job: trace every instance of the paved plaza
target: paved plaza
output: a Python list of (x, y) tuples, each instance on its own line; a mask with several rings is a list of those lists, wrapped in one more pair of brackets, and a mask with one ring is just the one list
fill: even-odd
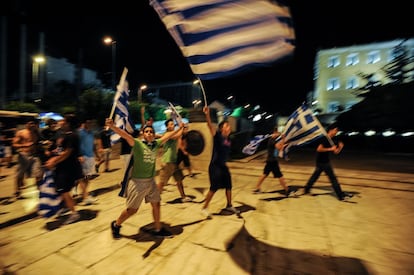
[(285, 198), (277, 179), (270, 177), (262, 184), (263, 194), (251, 194), (264, 165), (263, 155), (229, 162), (233, 180), (233, 204), (242, 213), (235, 215), (224, 211), (225, 203), (224, 190), (218, 190), (209, 206), (214, 218), (206, 220), (200, 212), (209, 184), (206, 167), (195, 167), (196, 176), (184, 178), (185, 193), (193, 198), (193, 202), (181, 203), (176, 185), (170, 181), (162, 195), (161, 218), (164, 226), (174, 233), (174, 237), (169, 239), (156, 239), (147, 232), (153, 227), (151, 207), (144, 203), (136, 215), (126, 221), (121, 230), (122, 238), (116, 241), (112, 238), (109, 225), (119, 215), (125, 204), (124, 199), (118, 196), (120, 181), (123, 173), (121, 159), (114, 159), (111, 163), (111, 173), (102, 173), (91, 181), (90, 189), (99, 199), (95, 205), (77, 207), (81, 215), (81, 220), (69, 225), (62, 225), (67, 217), (46, 219), (38, 216), (36, 211), (38, 194), (35, 186), (28, 186), (25, 190), (26, 199), (19, 200), (13, 199), (15, 166), (11, 168), (3, 168), (2, 172), (6, 177), (0, 180), (0, 268), (4, 274), (28, 275), (39, 274), (199, 274), (207, 275), (237, 274), (391, 274), (407, 275), (414, 274), (414, 162), (412, 157), (393, 159), (389, 156), (382, 156), (390, 162), (384, 164), (380, 157), (362, 160), (362, 155), (353, 159), (334, 160), (334, 165), (337, 176), (344, 190), (355, 195), (348, 202), (337, 201), (326, 176), (322, 175), (312, 191), (312, 195), (301, 195), (302, 188), (313, 171), (313, 156), (292, 156), (290, 161), (280, 161), (281, 168), (289, 184), (298, 190), (296, 197)]

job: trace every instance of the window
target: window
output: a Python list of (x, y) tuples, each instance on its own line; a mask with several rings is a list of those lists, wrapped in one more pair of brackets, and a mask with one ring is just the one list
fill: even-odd
[(347, 89), (354, 89), (358, 87), (358, 79), (356, 77), (352, 76), (347, 79), (346, 88)]
[(328, 78), (327, 89), (327, 90), (332, 91), (332, 90), (336, 90), (340, 88), (340, 85), (339, 78), (330, 78), (329, 80)]
[(354, 105), (358, 102), (352, 101), (350, 101), (346, 103), (345, 106), (345, 111), (347, 111), (351, 109), (353, 105)]
[(340, 102), (335, 102), (335, 101), (333, 102), (329, 102), (328, 105), (328, 113), (333, 112), (335, 112), (339, 111), (340, 104), (338, 103)]
[(347, 56), (346, 62), (346, 66), (351, 66), (355, 65), (359, 63), (359, 57), (358, 53), (352, 53)]
[(331, 56), (333, 57), (329, 57), (327, 67), (330, 68), (334, 68), (340, 65), (340, 63), (339, 56)]
[(374, 64), (380, 61), (380, 52), (378, 51), (370, 51), (372, 52), (368, 53), (367, 58), (367, 64)]

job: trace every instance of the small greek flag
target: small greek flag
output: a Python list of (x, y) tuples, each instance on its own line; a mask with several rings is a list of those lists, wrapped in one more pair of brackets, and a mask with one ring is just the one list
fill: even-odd
[[(133, 123), (129, 116), (129, 91), (124, 84), (124, 87), (120, 89), (118, 88), (117, 94), (114, 99), (116, 104), (114, 112), (114, 122), (117, 127), (123, 129), (129, 133), (133, 133), (134, 129), (133, 127)], [(118, 134), (114, 133), (111, 136), (111, 143), (112, 145), (118, 142), (121, 138)]]
[(272, 136), (269, 134), (265, 134), (267, 135), (258, 135), (254, 136), (252, 140), (247, 145), (243, 147), (242, 152), (245, 154), (249, 155), (253, 155), (257, 150), (261, 142), (265, 140), (270, 136)]

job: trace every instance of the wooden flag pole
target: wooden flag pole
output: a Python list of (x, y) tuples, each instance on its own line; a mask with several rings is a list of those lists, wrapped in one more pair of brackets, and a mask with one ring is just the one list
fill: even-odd
[(111, 111), (109, 117), (110, 118), (112, 118), (114, 114), (116, 106), (116, 104), (124, 87), (127, 73), (128, 73), (128, 69), (125, 67), (124, 67), (119, 83), (117, 86), (117, 91), (114, 97), (114, 99)]

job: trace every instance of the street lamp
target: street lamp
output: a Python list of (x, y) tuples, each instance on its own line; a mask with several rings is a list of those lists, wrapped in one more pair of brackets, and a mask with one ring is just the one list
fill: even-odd
[(142, 103), (142, 92), (148, 88), (146, 84), (144, 84), (140, 86), (138, 92), (138, 103)]
[(32, 70), (32, 97), (41, 98), (43, 97), (43, 81), (40, 80), (44, 79), (40, 77), (40, 65), (44, 63), (45, 63), (45, 57), (41, 55), (37, 55), (33, 57)]
[(116, 45), (117, 41), (113, 40), (111, 37), (107, 36), (108, 37), (104, 37), (103, 42), (107, 45), (111, 45), (112, 53), (112, 60), (111, 77), (111, 81), (112, 89), (115, 89), (116, 69)]

